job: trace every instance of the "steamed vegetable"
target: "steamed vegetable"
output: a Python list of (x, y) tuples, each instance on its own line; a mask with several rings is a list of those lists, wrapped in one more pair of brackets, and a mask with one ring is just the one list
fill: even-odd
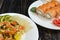
[[(21, 38), (22, 34), (19, 32), (17, 32), (14, 37), (16, 40), (21, 40)], [(19, 37), (19, 35), (20, 35), (20, 36)]]
[(36, 7), (32, 7), (30, 11), (34, 13), (36, 13)]
[(12, 17), (8, 15), (4, 15), (6, 16), (0, 16), (0, 22), (6, 21), (10, 21), (8, 20)]

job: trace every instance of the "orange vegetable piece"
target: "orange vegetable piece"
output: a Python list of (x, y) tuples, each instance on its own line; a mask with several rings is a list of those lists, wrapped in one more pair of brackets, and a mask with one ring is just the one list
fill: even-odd
[(24, 30), (24, 26), (20, 25), (19, 28), (20, 30)]
[(10, 28), (13, 26), (8, 22), (6, 21), (3, 23), (6, 24), (7, 27)]
[(8, 33), (11, 34), (15, 34), (17, 30), (16, 28), (12, 28), (10, 32)]
[(3, 36), (4, 35), (0, 34), (0, 40), (4, 40)]
[(8, 30), (4, 30), (3, 34), (4, 33), (5, 34), (10, 32)]
[(15, 32), (14, 31), (10, 31), (10, 34), (14, 34)]
[(13, 25), (15, 25), (18, 24), (14, 21), (10, 23)]

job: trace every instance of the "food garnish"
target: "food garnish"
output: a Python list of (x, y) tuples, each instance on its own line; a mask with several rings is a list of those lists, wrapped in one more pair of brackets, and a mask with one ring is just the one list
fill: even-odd
[(36, 13), (36, 7), (32, 7), (30, 10), (31, 12)]
[(60, 19), (57, 18), (53, 20), (53, 24), (54, 24), (59, 27), (60, 27)]

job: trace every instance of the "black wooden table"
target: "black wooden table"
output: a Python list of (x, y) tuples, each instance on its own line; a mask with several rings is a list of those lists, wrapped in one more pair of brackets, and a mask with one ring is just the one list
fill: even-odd
[[(6, 13), (6, 12), (10, 13), (8, 12), (13, 13), (18, 13), (23, 14), (29, 17), (28, 14), (28, 8), (31, 3), (37, 0), (4, 0), (2, 7), (0, 10), (0, 13)], [(60, 31), (58, 30), (54, 30), (48, 29), (38, 25), (39, 24), (36, 24), (38, 28), (39, 32), (39, 40), (60, 40)]]

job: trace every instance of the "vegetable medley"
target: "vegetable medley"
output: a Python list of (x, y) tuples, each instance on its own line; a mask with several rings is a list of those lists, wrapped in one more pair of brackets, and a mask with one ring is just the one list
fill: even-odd
[(0, 40), (18, 40), (17, 36), (18, 38), (18, 34), (21, 34), (21, 36), (24, 32), (24, 26), (19, 24), (19, 23), (14, 20), (10, 19), (12, 16), (8, 15), (3, 15), (5, 16), (0, 16)]

